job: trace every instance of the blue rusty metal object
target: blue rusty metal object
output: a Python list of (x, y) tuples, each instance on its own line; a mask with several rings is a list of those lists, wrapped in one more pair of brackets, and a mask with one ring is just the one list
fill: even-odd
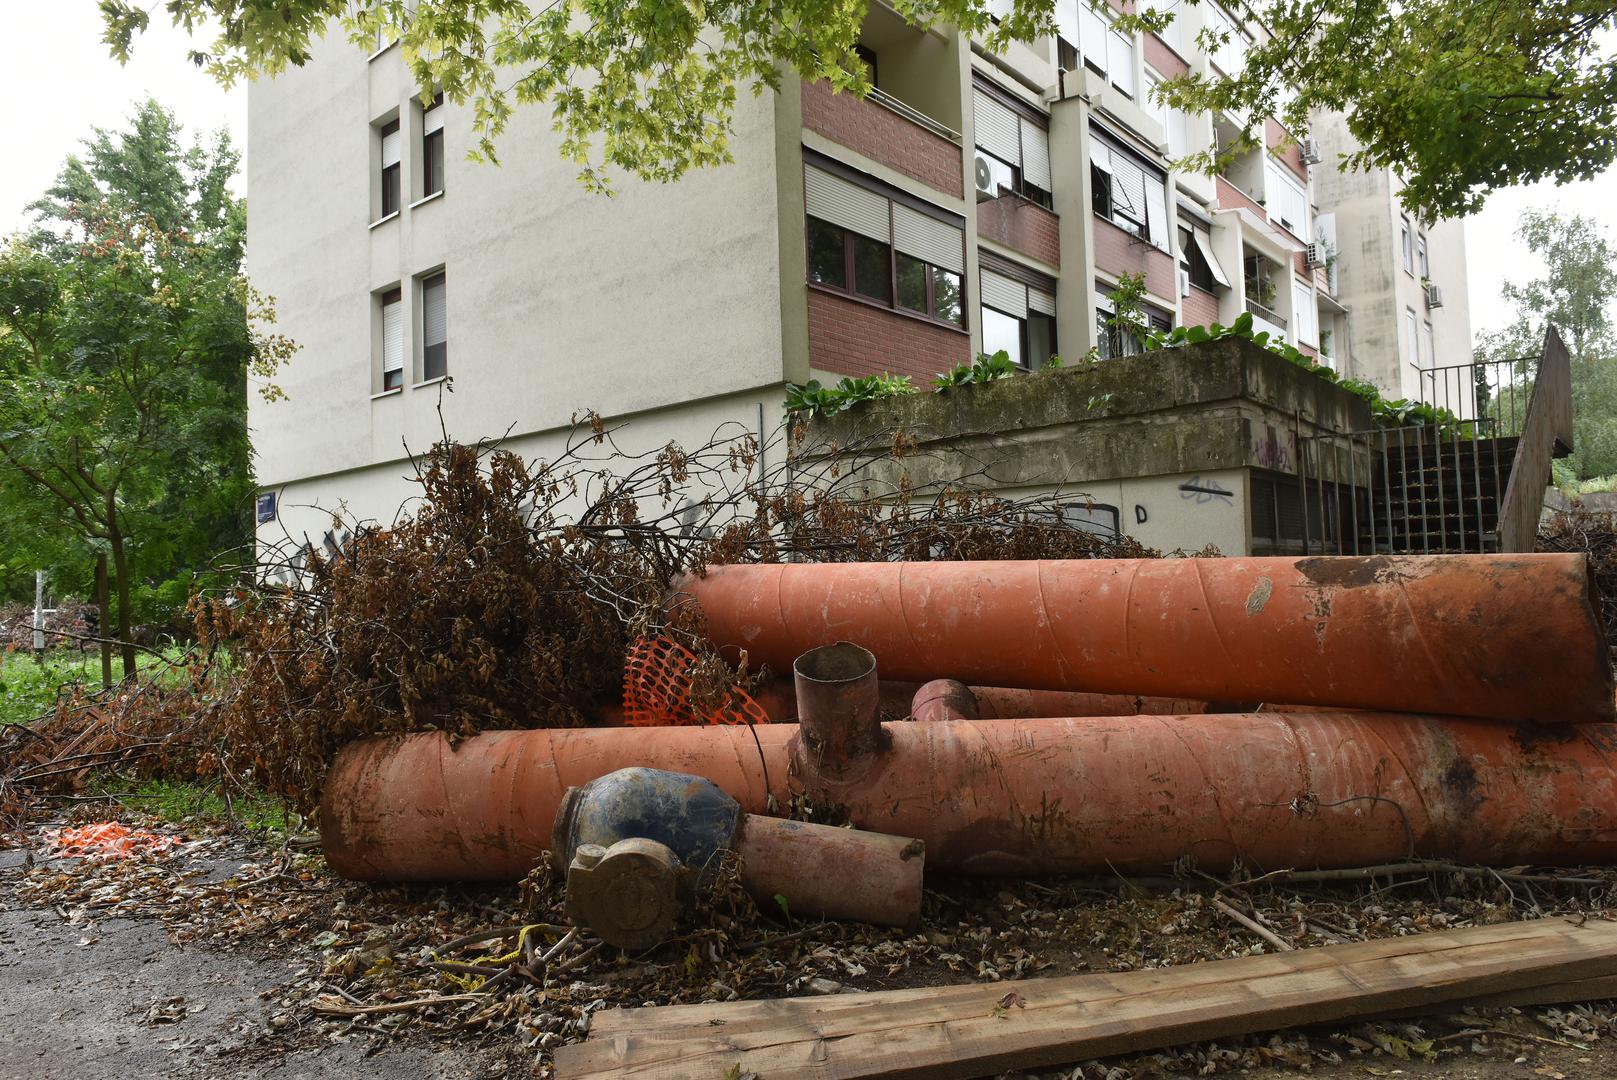
[(629, 767), (602, 776), (566, 792), (555, 819), (552, 850), (563, 867), (570, 863), (579, 844), (594, 844), (609, 849), (621, 839), (644, 838), (663, 844), (685, 865), (704, 877), (717, 869), (722, 854), (732, 846), (741, 825), (740, 804), (711, 781), (697, 776), (643, 767)]

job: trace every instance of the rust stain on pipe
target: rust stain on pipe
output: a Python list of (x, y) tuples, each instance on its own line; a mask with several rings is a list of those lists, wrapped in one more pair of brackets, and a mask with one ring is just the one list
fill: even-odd
[(953, 679), (936, 679), (923, 684), (913, 695), (910, 711), (911, 718), (919, 722), (932, 722), (981, 719), (981, 710), (976, 695), (965, 684)]
[(765, 812), (764, 761), (779, 804), (803, 789), (845, 805), (855, 826), (924, 840), (929, 867), (976, 873), (1148, 872), (1164, 870), (1184, 856), (1213, 871), (1239, 861), (1251, 868), (1358, 866), (1422, 856), (1493, 865), (1617, 863), (1617, 727), (1605, 724), (1517, 729), (1480, 721), (1367, 712), (1321, 712), (884, 724), (888, 746), (849, 782), (823, 774), (802, 753), (795, 724), (742, 728), (582, 729), (485, 733), (453, 745), (438, 733), (360, 741), (341, 751), (328, 778), (321, 810), (323, 849), (334, 872), (369, 880), (514, 880), (526, 874), (549, 843), (553, 819), (564, 790), (631, 764), (707, 776), (751, 813)]
[(679, 587), (703, 607), (714, 644), (784, 671), (801, 652), (842, 638), (870, 648), (891, 678), (924, 681), (942, 673), (972, 684), (1236, 702), (1270, 701), (1561, 723), (1614, 720), (1612, 676), (1585, 556), (1566, 554), (749, 565), (715, 567)]

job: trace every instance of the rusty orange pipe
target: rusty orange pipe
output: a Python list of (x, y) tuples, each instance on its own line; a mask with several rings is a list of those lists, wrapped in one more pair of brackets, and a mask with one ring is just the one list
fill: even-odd
[(876, 654), (885, 676), (921, 682), (941, 674), (972, 684), (1244, 702), (1268, 701), (1559, 723), (1613, 720), (1612, 676), (1585, 556), (1565, 554), (750, 565), (722, 566), (683, 580), (679, 589), (702, 606), (713, 644), (784, 672), (801, 652), (840, 638), (856, 641)]
[(929, 868), (979, 873), (1155, 872), (1189, 857), (1204, 869), (1361, 866), (1421, 856), (1492, 865), (1617, 863), (1617, 726), (1597, 725), (1519, 730), (1480, 721), (1365, 712), (885, 723), (882, 748), (849, 781), (823, 775), (802, 751), (797, 726), (542, 730), (486, 733), (453, 745), (440, 733), (362, 740), (339, 753), (326, 783), (321, 812), (323, 848), (333, 870), (349, 878), (380, 880), (517, 879), (528, 872), (549, 842), (553, 817), (565, 789), (632, 764), (706, 776), (753, 813), (763, 813), (771, 791), (779, 806), (804, 789), (847, 809), (855, 826), (924, 840)]

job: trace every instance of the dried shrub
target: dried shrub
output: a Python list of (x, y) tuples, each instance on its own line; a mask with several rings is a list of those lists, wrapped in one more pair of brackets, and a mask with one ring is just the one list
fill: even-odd
[(364, 736), (440, 730), (458, 738), (488, 729), (573, 726), (594, 722), (620, 705), (629, 642), (646, 633), (670, 633), (696, 654), (691, 704), (701, 712), (749, 678), (703, 647), (699, 612), (663, 609), (676, 576), (722, 562), (1150, 557), (1159, 554), (1125, 537), (1101, 536), (1065, 516), (1082, 497), (1003, 499), (977, 488), (983, 478), (966, 476), (926, 489), (880, 483), (881, 465), (914, 449), (889, 434), (865, 446), (811, 452), (782, 436), (765, 449), (773, 469), (759, 469), (760, 448), (750, 432), (722, 430), (692, 453), (671, 445), (640, 455), (624, 453), (598, 419), (590, 417), (551, 461), (528, 464), (507, 451), (444, 442), (417, 463), (421, 498), (387, 528), (336, 519), (326, 551), (295, 543), (260, 558), (257, 585), (196, 602), (197, 656), (229, 656), (234, 678), (201, 697), (171, 700), (153, 716), (115, 729), (144, 752), (167, 707), (174, 745), (163, 744), (166, 768), (269, 788), (304, 813), (314, 808), (327, 765), (341, 745)]
[(1580, 552), (1589, 554), (1591, 574), (1600, 602), (1600, 611), (1609, 647), (1617, 652), (1617, 514), (1589, 510), (1575, 500), (1570, 510), (1555, 514), (1542, 526), (1537, 538), (1537, 549), (1542, 552)]

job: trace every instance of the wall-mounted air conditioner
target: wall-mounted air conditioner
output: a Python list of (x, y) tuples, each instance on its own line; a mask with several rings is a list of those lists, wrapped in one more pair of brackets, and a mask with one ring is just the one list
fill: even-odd
[(1433, 284), (1428, 284), (1426, 287), (1426, 306), (1433, 309), (1443, 307), (1444, 303), (1444, 299), (1442, 290), (1440, 286)]
[(1301, 157), (1304, 163), (1310, 165), (1319, 164), (1323, 159), (1317, 141), (1311, 138), (1304, 138), (1300, 145)]
[(1326, 254), (1322, 245), (1315, 243), (1309, 243), (1305, 249), (1305, 263), (1311, 269), (1325, 266), (1327, 262)]
[(974, 171), (975, 184), (978, 201), (982, 201), (996, 198), (1000, 193), (994, 189), (992, 170), (987, 159), (981, 154), (977, 154), (975, 158)]

